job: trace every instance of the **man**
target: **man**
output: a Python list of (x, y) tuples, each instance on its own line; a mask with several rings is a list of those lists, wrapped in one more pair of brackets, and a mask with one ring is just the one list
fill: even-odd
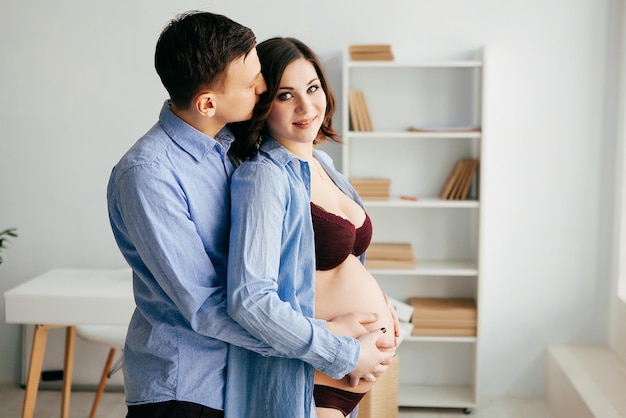
[[(128, 418), (147, 417), (223, 417), (225, 368), (229, 343), (266, 355), (284, 356), (266, 344), (254, 339), (229, 317), (226, 311), (226, 274), (230, 215), (229, 178), (234, 168), (227, 154), (233, 137), (224, 125), (250, 118), (255, 104), (265, 88), (255, 47), (256, 39), (251, 30), (223, 16), (202, 12), (190, 12), (177, 17), (163, 31), (156, 45), (155, 68), (171, 98), (163, 106), (157, 123), (131, 147), (112, 171), (107, 194), (110, 221), (118, 246), (132, 269), (136, 308), (130, 323), (124, 351), (124, 373)], [(370, 377), (385, 370), (386, 356), (376, 348), (377, 332), (357, 340), (335, 336), (319, 325), (315, 330), (316, 342), (310, 349), (322, 351), (327, 344), (337, 347), (338, 358), (310, 363), (340, 378), (349, 373), (352, 378)], [(337, 323), (349, 326), (374, 319), (354, 316), (337, 319)]]

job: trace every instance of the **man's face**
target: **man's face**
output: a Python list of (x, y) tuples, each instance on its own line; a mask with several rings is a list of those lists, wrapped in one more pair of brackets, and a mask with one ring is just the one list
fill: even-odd
[(265, 81), (261, 73), (261, 68), (256, 49), (255, 47), (246, 57), (240, 57), (229, 64), (226, 73), (226, 78), (223, 92), (217, 94), (217, 98), (216, 117), (225, 124), (247, 120), (251, 118), (253, 109), (258, 100), (260, 95), (267, 90)]

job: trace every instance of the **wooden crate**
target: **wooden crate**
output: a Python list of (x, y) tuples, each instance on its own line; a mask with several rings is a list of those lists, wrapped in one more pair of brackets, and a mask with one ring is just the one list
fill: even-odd
[(364, 397), (359, 404), (359, 409), (358, 418), (397, 418), (398, 414), (398, 390), (399, 382), (398, 377), (399, 359), (396, 354), (392, 363), (384, 374), (379, 378), (374, 386)]

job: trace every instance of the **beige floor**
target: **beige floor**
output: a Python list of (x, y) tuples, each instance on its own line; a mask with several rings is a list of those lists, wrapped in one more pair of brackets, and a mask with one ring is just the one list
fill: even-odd
[(475, 418), (554, 418), (550, 413), (544, 399), (492, 398), (494, 399), (482, 399), (479, 407), (475, 409), (468, 415), (463, 414), (461, 410), (429, 409), (401, 408), (398, 418), (460, 418), (464, 417)]
[[(4, 383), (0, 385), (0, 418), (17, 418), (21, 417), (22, 406), (24, 394), (24, 390), (17, 385)], [(61, 396), (61, 392), (57, 390), (40, 390), (37, 397), (34, 418), (60, 418)], [(105, 392), (101, 400), (97, 413), (96, 418), (121, 418), (125, 417), (126, 409), (124, 402), (124, 394), (121, 392)], [(90, 391), (73, 391), (71, 396), (70, 405), (70, 418), (85, 418), (89, 416), (94, 396), (94, 393)]]
[[(552, 418), (545, 403), (542, 399), (518, 399), (496, 398), (483, 400), (479, 408), (473, 410), (470, 415), (465, 415), (459, 410), (424, 409), (402, 408), (398, 415), (399, 418), (460, 418), (464, 417), (477, 418)], [(12, 384), (0, 384), (0, 418), (20, 418), (24, 393), (23, 389)], [(59, 391), (41, 390), (38, 394), (34, 418), (58, 418), (60, 414), (61, 393)], [(124, 418), (126, 411), (123, 392), (106, 392), (103, 396), (98, 411), (97, 418)], [(88, 417), (93, 399), (93, 392), (87, 391), (73, 391), (71, 400), (70, 413), (71, 418), (79, 418)]]

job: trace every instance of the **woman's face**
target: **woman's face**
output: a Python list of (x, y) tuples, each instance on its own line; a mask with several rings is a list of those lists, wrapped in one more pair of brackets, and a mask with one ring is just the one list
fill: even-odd
[(303, 143), (312, 144), (318, 134), (325, 115), (326, 107), (326, 95), (314, 66), (304, 58), (300, 58), (288, 65), (283, 73), (267, 122), (269, 132), (273, 138), (288, 148), (296, 143)]

